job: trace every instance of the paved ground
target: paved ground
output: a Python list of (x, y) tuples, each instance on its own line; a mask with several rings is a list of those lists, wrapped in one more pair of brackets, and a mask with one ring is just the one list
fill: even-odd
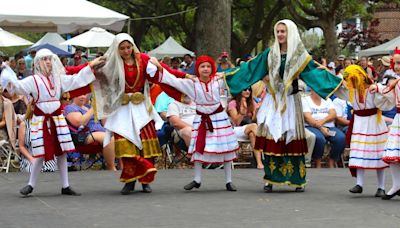
[[(28, 175), (18, 173), (0, 173), (0, 228), (19, 227), (173, 227), (341, 227), (400, 227), (400, 196), (387, 202), (372, 196), (376, 191), (374, 171), (367, 172), (364, 194), (355, 196), (348, 193), (348, 189), (354, 185), (354, 179), (350, 177), (347, 169), (309, 169), (308, 176), (309, 183), (305, 193), (293, 193), (289, 187), (280, 187), (276, 193), (266, 193), (262, 192), (261, 171), (253, 169), (235, 169), (233, 182), (238, 186), (239, 192), (225, 192), (223, 170), (204, 170), (202, 188), (191, 192), (185, 192), (182, 187), (191, 180), (193, 170), (161, 170), (158, 175), (151, 194), (136, 192), (127, 196), (120, 195), (119, 191), (122, 186), (117, 179), (119, 173), (103, 171), (70, 172), (71, 184), (84, 195), (79, 197), (61, 196), (58, 174), (42, 174), (33, 195), (27, 198), (21, 198), (18, 192), (26, 183)], [(387, 187), (391, 185), (390, 176), (387, 173)]]

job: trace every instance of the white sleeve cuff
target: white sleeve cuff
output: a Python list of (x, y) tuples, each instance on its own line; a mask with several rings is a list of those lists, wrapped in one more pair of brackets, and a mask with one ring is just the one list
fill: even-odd
[(154, 64), (149, 61), (147, 65), (146, 71), (147, 73), (148, 74), (153, 78), (158, 69), (157, 68)]

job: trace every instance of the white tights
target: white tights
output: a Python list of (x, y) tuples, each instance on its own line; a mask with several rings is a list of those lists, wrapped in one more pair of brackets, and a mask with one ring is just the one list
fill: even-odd
[[(57, 157), (57, 162), (60, 173), (61, 182), (63, 188), (69, 187), (68, 173), (67, 160), (66, 154), (65, 153), (62, 155)], [(30, 186), (35, 187), (37, 180), (39, 174), (43, 165), (44, 157), (35, 158), (35, 159), (33, 163), (28, 185), (32, 185)]]
[[(376, 170), (378, 183), (378, 188), (384, 189), (385, 181), (384, 174), (384, 170), (382, 169), (378, 169), (380, 170)], [(365, 170), (363, 169), (357, 169), (357, 185), (358, 185), (362, 187), (364, 184), (364, 178)]]
[[(232, 182), (232, 161), (230, 162), (224, 162), (224, 166), (225, 178), (226, 183)], [(200, 162), (195, 162), (194, 167), (195, 174), (194, 179), (197, 183), (201, 183), (201, 179), (202, 163)]]
[(386, 193), (389, 195), (393, 194), (399, 190), (400, 188), (400, 164), (396, 163), (397, 164), (390, 164), (390, 168), (392, 179), (392, 188)]

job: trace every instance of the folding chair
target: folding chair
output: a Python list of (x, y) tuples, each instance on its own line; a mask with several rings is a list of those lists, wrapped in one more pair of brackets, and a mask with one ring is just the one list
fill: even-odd
[(19, 162), (19, 155), (13, 149), (9, 142), (5, 140), (1, 140), (0, 143), (0, 171), (5, 170), (6, 173), (8, 173), (10, 169), (10, 165), (11, 165), (16, 168), (19, 168), (17, 163)]
[(234, 167), (243, 165), (248, 166), (252, 164), (248, 159), (253, 157), (253, 149), (252, 147), (249, 139), (238, 139), (239, 146), (240, 150), (238, 152), (238, 156), (235, 163), (235, 160), (232, 164), (232, 169), (236, 168)]
[(164, 167), (167, 168), (172, 168), (176, 166), (180, 163), (184, 161), (186, 162), (190, 162), (189, 158), (187, 158), (187, 153), (188, 149), (185, 144), (182, 138), (178, 134), (176, 130), (170, 125), (166, 122), (161, 130), (157, 132), (159, 139), (162, 151), (163, 151)]

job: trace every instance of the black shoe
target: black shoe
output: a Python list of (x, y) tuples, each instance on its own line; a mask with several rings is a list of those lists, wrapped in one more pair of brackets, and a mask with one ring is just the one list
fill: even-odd
[(362, 193), (363, 189), (360, 185), (357, 185), (355, 186), (349, 190), (349, 192), (354, 193)]
[(30, 185), (26, 185), (28, 186), (23, 187), (20, 191), (21, 194), (25, 196), (26, 196), (31, 193), (32, 193), (33, 189), (34, 188)]
[(152, 191), (152, 190), (149, 184), (142, 184), (142, 190), (143, 188), (142, 192), (147, 193), (151, 193)]
[(273, 185), (271, 184), (267, 184), (269, 185), (264, 185), (264, 190), (267, 194), (268, 193), (272, 192), (273, 188)]
[(126, 195), (130, 194), (130, 192), (134, 191), (136, 181), (134, 181), (132, 182), (126, 183), (120, 192), (122, 195)]
[(74, 191), (71, 187), (66, 187), (68, 188), (62, 188), (61, 190), (61, 194), (64, 195), (78, 196), (82, 195), (81, 194)]
[(400, 193), (400, 189), (394, 193), (390, 195), (384, 194), (386, 195), (382, 196), (382, 200), (389, 200), (395, 196), (398, 195), (399, 197)]
[(376, 193), (375, 196), (376, 197), (382, 197), (386, 195), (385, 192), (386, 191), (380, 188), (378, 188)]
[(226, 190), (229, 191), (237, 191), (237, 189), (235, 185), (232, 184), (234, 183), (230, 182), (226, 184)]
[(201, 183), (197, 183), (196, 181), (193, 181), (191, 182), (183, 187), (185, 188), (183, 189), (188, 190), (192, 190), (194, 188), (199, 188), (201, 185)]
[(295, 190), (295, 192), (304, 192), (305, 191), (305, 187), (296, 187)]

